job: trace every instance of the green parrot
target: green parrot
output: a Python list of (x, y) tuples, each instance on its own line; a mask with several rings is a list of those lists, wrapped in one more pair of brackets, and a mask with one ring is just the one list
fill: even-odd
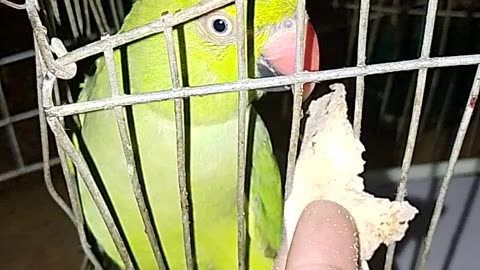
[[(238, 92), (190, 97), (190, 170), (190, 193), (193, 210), (194, 245), (198, 269), (235, 269), (237, 265), (237, 236), (236, 213)], [(173, 100), (132, 106), (139, 157), (146, 191), (156, 228), (169, 269), (185, 269), (180, 200), (177, 175), (175, 122)], [(127, 167), (113, 111), (98, 111), (81, 115), (79, 137), (83, 142), (82, 152), (90, 156), (100, 179), (110, 199), (139, 269), (157, 269), (155, 259), (148, 240), (127, 172)], [(263, 122), (251, 106), (251, 102), (260, 95), (251, 90), (247, 112), (247, 120), (252, 113), (255, 118), (254, 134), (250, 183), (248, 205), (249, 269), (271, 269), (281, 240), (283, 200), (280, 174), (272, 150), (269, 134)], [(175, 27), (174, 34), (178, 62), (186, 66), (187, 76), (182, 76), (182, 85), (196, 86), (237, 81), (235, 21), (235, 5), (231, 4), (182, 25), (183, 39), (178, 39), (179, 31)], [(254, 7), (253, 28), (251, 32), (254, 38), (253, 54), (256, 77), (293, 74), (295, 66), (295, 0), (255, 0)], [(163, 34), (158, 34), (127, 45), (129, 89), (131, 93), (142, 93), (172, 88), (166, 46)], [(172, 13), (198, 4), (200, 0), (136, 0), (125, 20), (120, 32), (131, 30), (157, 19), (166, 11)], [(83, 181), (78, 176), (80, 197), (87, 226), (102, 249), (120, 268), (124, 266), (97, 208)], [(100, 57), (96, 63), (97, 68), (93, 76), (87, 77), (77, 102), (106, 98), (111, 95), (104, 58)], [(319, 50), (313, 28), (307, 21), (306, 70), (317, 70)], [(119, 85), (123, 89), (121, 52), (117, 49), (115, 55)], [(180, 56), (181, 49), (187, 53)], [(313, 87), (309, 83), (307, 91)]]

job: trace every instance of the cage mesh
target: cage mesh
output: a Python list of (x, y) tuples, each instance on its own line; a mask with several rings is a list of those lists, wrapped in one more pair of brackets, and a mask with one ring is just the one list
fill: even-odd
[[(38, 100), (38, 108), (12, 115), (0, 82), (0, 128), (4, 129), (14, 160), (14, 169), (1, 171), (0, 182), (43, 168), (47, 187), (52, 196), (76, 226), (85, 255), (95, 267), (101, 270), (101, 265), (92, 252), (87, 241), (77, 188), (68, 169), (67, 158), (71, 160), (84, 180), (98, 207), (127, 269), (133, 269), (133, 264), (125, 244), (82, 155), (75, 149), (65, 129), (65, 118), (98, 110), (114, 110), (127, 163), (136, 168), (126, 122), (121, 109), (126, 106), (174, 99), (175, 105), (178, 165), (185, 253), (188, 269), (193, 269), (192, 250), (190, 236), (185, 163), (183, 99), (188, 97), (228, 92), (239, 92), (238, 154), (237, 216), (239, 269), (245, 269), (244, 200), (245, 171), (246, 163), (245, 143), (246, 91), (288, 85), (293, 85), (292, 120), (287, 160), (286, 189), (287, 195), (292, 181), (299, 137), (302, 112), (302, 83), (355, 78), (355, 88), (353, 125), (355, 136), (360, 138), (365, 114), (363, 108), (367, 77), (386, 74), (385, 92), (378, 113), (379, 118), (386, 113), (394, 84), (394, 72), (418, 71), (410, 83), (410, 88), (402, 111), (403, 119), (397, 123), (399, 130), (404, 132), (406, 140), (402, 146), (401, 172), (395, 200), (404, 200), (407, 192), (406, 187), (418, 135), (428, 127), (429, 121), (420, 118), (423, 112), (427, 120), (433, 113), (435, 92), (441, 82), (441, 73), (435, 70), (431, 79), (430, 90), (424, 101), (430, 69), (464, 66), (476, 66), (476, 71), (452, 146), (431, 219), (428, 232), (425, 236), (416, 269), (425, 269), (432, 240), (442, 209), (448, 188), (471, 121), (480, 87), (480, 54), (443, 56), (448, 44), (447, 32), (454, 18), (480, 18), (480, 12), (458, 9), (464, 2), (449, 0), (442, 9), (438, 0), (421, 1), (406, 10), (398, 0), (358, 1), (351, 3), (340, 1), (332, 1), (331, 6), (351, 9), (355, 19), (343, 26), (350, 28), (345, 67), (303, 73), (303, 55), (304, 23), (297, 23), (296, 74), (271, 78), (248, 78), (246, 73), (244, 27), (244, 0), (211, 0), (173, 14), (166, 14), (152, 23), (124, 33), (109, 36), (118, 30), (125, 14), (123, 1), (75, 0), (66, 0), (60, 8), (57, 1), (44, 1), (26, 0), (25, 4), (15, 4), (5, 0), (0, 2), (16, 9), (26, 10), (34, 35), (35, 49), (0, 59), (0, 67), (35, 56)], [(236, 26), (237, 42), (238, 82), (195, 87), (180, 87), (172, 30), (174, 26), (230, 4), (235, 4), (237, 12)], [(172, 84), (172, 90), (130, 95), (119, 94), (112, 49), (159, 32), (164, 33), (168, 51)], [(393, 57), (395, 61), (368, 63), (382, 25), (382, 18), (387, 16), (392, 24), (398, 23), (400, 13), (421, 17), (424, 21), (418, 57), (411, 60), (397, 60), (402, 53), (396, 49)], [(100, 54), (104, 55), (110, 78), (111, 97), (99, 100), (75, 103), (65, 81), (74, 79), (77, 74), (77, 65), (80, 61)], [(16, 122), (39, 116), (42, 147), (42, 161), (27, 164), (24, 159), (14, 127)], [(133, 169), (129, 175), (150, 243), (159, 268), (163, 269), (165, 263), (149, 217), (137, 172)], [(66, 203), (56, 192), (50, 177), (50, 166), (61, 164), (66, 180), (70, 202)], [(432, 57), (432, 46), (436, 26), (440, 27), (439, 56)], [(304, 22), (306, 0), (297, 0), (297, 22)], [(386, 256), (385, 269), (392, 269), (395, 245), (390, 245)], [(480, 120), (477, 113), (471, 128), (472, 138), (468, 143), (472, 149)], [(54, 136), (58, 157), (52, 157), (49, 142), (49, 128)], [(447, 101), (452, 94), (456, 84), (452, 83), (448, 86)], [(70, 51), (66, 48), (73, 44), (86, 44)], [(439, 114), (441, 120), (448, 112), (442, 108)], [(441, 124), (437, 124), (434, 130), (439, 131)], [(400, 132), (396, 140), (403, 139)], [(111, 14), (105, 12), (106, 5)], [(67, 100), (67, 104), (62, 104), (61, 100)], [(347, 66), (355, 60), (354, 66)], [(442, 17), (441, 23), (435, 21)], [(64, 42), (55, 36), (61, 36)]]

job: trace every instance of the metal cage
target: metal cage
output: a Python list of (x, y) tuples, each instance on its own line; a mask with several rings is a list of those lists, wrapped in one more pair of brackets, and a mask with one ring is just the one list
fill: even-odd
[[(418, 131), (423, 128), (420, 121), (428, 70), (434, 68), (476, 65), (477, 70), (456, 136), (430, 222), (430, 226), (424, 241), (417, 269), (425, 269), (430, 248), (451, 179), (473, 114), (480, 88), (480, 54), (440, 57), (430, 57), (436, 16), (462, 16), (463, 13), (446, 10), (438, 11), (439, 0), (429, 0), (426, 15), (420, 55), (418, 59), (371, 64), (367, 64), (367, 34), (372, 12), (394, 13), (398, 10), (384, 7), (382, 0), (373, 7), (369, 0), (360, 0), (360, 7), (354, 18), (359, 24), (351, 24), (352, 33), (348, 53), (357, 45), (356, 66), (312, 72), (303, 72), (303, 55), (304, 23), (297, 23), (296, 75), (254, 79), (247, 77), (245, 58), (244, 0), (211, 0), (173, 14), (166, 14), (152, 23), (130, 31), (112, 36), (103, 35), (101, 39), (69, 52), (58, 38), (49, 38), (40, 16), (37, 0), (26, 0), (25, 5), (15, 4), (2, 0), (0, 2), (18, 9), (26, 9), (34, 34), (35, 50), (13, 57), (1, 59), (0, 66), (28, 57), (35, 56), (37, 80), (38, 109), (13, 116), (9, 114), (3, 92), (0, 87), (0, 107), (6, 119), (0, 121), (0, 127), (6, 127), (13, 150), (17, 169), (0, 175), (0, 182), (43, 168), (46, 184), (52, 196), (76, 226), (84, 252), (96, 268), (102, 268), (90, 249), (84, 229), (83, 215), (80, 208), (78, 191), (68, 170), (67, 157), (71, 160), (84, 180), (98, 207), (127, 269), (133, 269), (132, 261), (117, 227), (81, 154), (74, 147), (65, 130), (64, 117), (100, 110), (114, 110), (123, 145), (127, 164), (136, 167), (122, 107), (136, 104), (174, 99), (177, 131), (177, 161), (179, 176), (178, 183), (181, 194), (181, 204), (185, 253), (188, 269), (193, 269), (192, 253), (190, 240), (187, 187), (186, 183), (183, 110), (182, 98), (226, 92), (238, 92), (239, 97), (238, 171), (237, 201), (238, 257), (238, 269), (245, 269), (244, 195), (246, 157), (245, 146), (245, 114), (247, 90), (289, 85), (294, 85), (292, 126), (288, 153), (286, 194), (292, 182), (300, 130), (302, 91), (302, 83), (317, 82), (355, 77), (355, 100), (353, 124), (355, 136), (360, 137), (362, 125), (362, 117), (366, 76), (418, 70), (416, 84), (412, 84), (413, 108), (401, 169), (401, 173), (395, 200), (405, 200), (407, 182)], [(230, 4), (235, 4), (237, 12), (236, 34), (237, 42), (238, 82), (187, 88), (180, 87), (172, 31), (173, 27), (201, 15)], [(160, 32), (164, 33), (168, 51), (173, 90), (131, 95), (120, 94), (116, 81), (115, 66), (113, 59), (113, 49), (130, 42)], [(97, 54), (104, 54), (110, 78), (111, 98), (78, 103), (60, 104), (60, 95), (57, 84), (59, 80), (70, 80), (76, 75), (78, 61)], [(40, 120), (43, 162), (29, 165), (24, 163), (13, 128), (14, 122), (39, 115)], [(154, 252), (159, 268), (163, 269), (164, 263), (151, 221), (148, 215), (137, 172), (132, 170), (129, 175), (150, 243)], [(50, 178), (50, 166), (61, 163), (68, 189), (71, 207), (57, 194)], [(65, 1), (72, 34), (75, 39), (83, 34), (92, 35), (91, 29), (83, 29), (74, 14), (81, 12), (77, 0), (72, 7), (69, 1)], [(93, 14), (99, 31), (113, 33), (114, 29), (109, 28), (103, 10)], [(57, 146), (59, 158), (51, 158), (49, 154), (48, 127), (53, 132)], [(298, 22), (304, 22), (306, 0), (297, 0)], [(385, 269), (391, 269), (396, 245), (390, 245), (386, 256)], [(119, 13), (112, 16), (117, 30), (124, 11), (120, 8)], [(91, 7), (101, 7), (99, 1), (83, 1)], [(423, 10), (409, 10), (411, 14), (423, 16)], [(356, 5), (346, 3), (345, 7), (356, 10)], [(378, 31), (378, 23), (374, 22), (373, 32)], [(354, 57), (351, 52), (347, 57), (350, 62)], [(340, 5), (339, 1), (333, 1), (333, 5)], [(426, 107), (432, 106), (428, 99)], [(381, 105), (384, 112), (386, 105)], [(115, 5), (113, 0), (108, 4)]]

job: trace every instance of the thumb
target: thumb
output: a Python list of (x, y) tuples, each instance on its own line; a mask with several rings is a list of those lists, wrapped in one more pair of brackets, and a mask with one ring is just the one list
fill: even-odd
[(331, 201), (312, 201), (304, 210), (298, 222), (287, 258), (286, 270), (321, 270), (325, 269), (350, 270), (354, 270), (358, 269), (358, 244), (357, 229), (351, 216), (347, 210), (338, 204)]

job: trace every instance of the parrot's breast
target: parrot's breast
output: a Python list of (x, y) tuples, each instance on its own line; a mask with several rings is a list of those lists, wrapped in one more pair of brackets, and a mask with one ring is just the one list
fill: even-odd
[[(190, 185), (191, 209), (193, 213), (193, 228), (196, 257), (199, 269), (235, 269), (237, 264), (236, 241), (237, 232), (236, 223), (237, 144), (237, 118), (232, 118), (220, 124), (207, 126), (191, 126), (189, 144), (186, 151), (190, 153), (187, 161), (187, 181)], [(185, 269), (180, 203), (177, 172), (176, 135), (174, 121), (159, 118), (145, 105), (133, 106), (134, 118), (140, 165), (142, 169), (146, 193), (165, 256), (170, 269)], [(156, 269), (156, 264), (148, 241), (131, 186), (113, 112), (101, 112), (89, 113), (85, 118), (82, 135), (89, 152), (112, 202), (136, 260), (141, 269)], [(122, 263), (98, 212), (84, 186), (80, 185), (87, 223), (98, 241), (106, 251), (118, 264)], [(262, 123), (262, 138), (255, 138), (260, 142), (269, 139), (265, 128)], [(273, 183), (280, 186), (278, 173), (273, 172)], [(276, 165), (272, 154), (264, 163)], [(263, 250), (259, 250), (259, 257), (263, 256)]]

